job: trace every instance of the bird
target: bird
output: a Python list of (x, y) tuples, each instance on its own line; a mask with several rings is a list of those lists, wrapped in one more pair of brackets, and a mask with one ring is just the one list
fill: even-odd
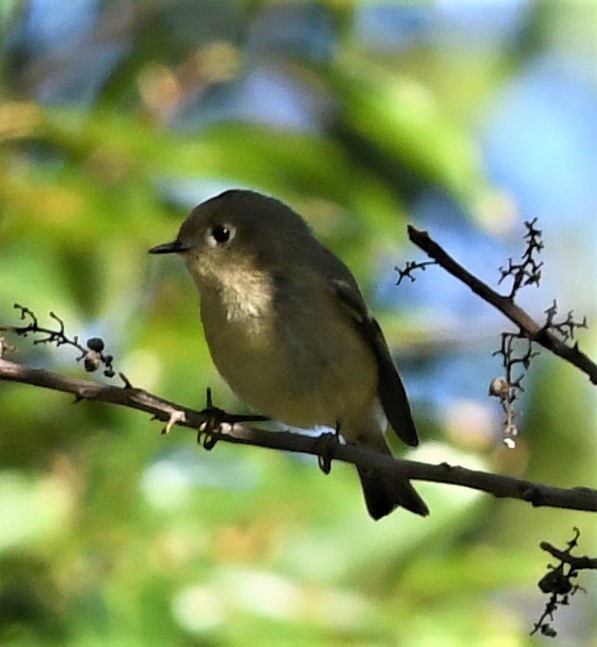
[[(215, 367), (239, 399), (255, 411), (285, 425), (300, 428), (330, 427), (336, 429), (345, 441), (386, 456), (391, 454), (384, 432), (389, 425), (405, 444), (414, 448), (419, 442), (406, 391), (379, 325), (368, 309), (356, 280), (346, 265), (316, 238), (306, 221), (288, 205), (270, 196), (246, 189), (230, 189), (196, 206), (182, 224), (175, 240), (149, 249), (152, 254), (176, 253), (184, 260), (199, 293), (201, 319), (206, 341)], [(377, 521), (399, 506), (424, 517), (429, 514), (428, 507), (406, 477), (399, 477), (357, 465), (368, 514)]]

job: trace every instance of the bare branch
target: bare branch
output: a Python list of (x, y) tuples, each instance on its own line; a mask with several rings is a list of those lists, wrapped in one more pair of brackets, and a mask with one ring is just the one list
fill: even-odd
[[(579, 350), (578, 345), (569, 346), (557, 336), (553, 324), (549, 320), (545, 325), (540, 325), (524, 310), (515, 303), (510, 295), (506, 296), (497, 293), (485, 283), (478, 279), (457, 262), (437, 243), (425, 232), (408, 225), (408, 233), (410, 240), (424, 251), (443, 268), (465, 284), (477, 295), (500, 311), (518, 327), (523, 335), (530, 340), (539, 344), (556, 355), (569, 362), (588, 375), (592, 383), (597, 385), (597, 365), (586, 354)], [(575, 326), (586, 325), (586, 320)]]
[[(329, 458), (378, 470), (397, 477), (462, 486), (486, 492), (498, 497), (505, 497), (523, 500), (535, 505), (597, 512), (597, 490), (584, 487), (565, 489), (516, 478), (453, 466), (444, 463), (435, 465), (415, 461), (395, 459), (358, 446), (334, 443), (326, 448)], [(95, 400), (143, 411), (164, 422), (169, 430), (174, 423), (198, 431), (213, 421), (213, 410), (197, 411), (160, 398), (141, 389), (100, 384), (96, 382), (68, 377), (50, 371), (23, 366), (0, 358), (0, 380), (18, 382), (74, 394), (77, 400)], [(246, 425), (247, 421), (263, 420), (263, 416), (235, 416), (218, 410), (219, 428), (211, 432), (210, 447), (216, 440), (321, 456), (321, 438), (283, 431), (268, 431)]]

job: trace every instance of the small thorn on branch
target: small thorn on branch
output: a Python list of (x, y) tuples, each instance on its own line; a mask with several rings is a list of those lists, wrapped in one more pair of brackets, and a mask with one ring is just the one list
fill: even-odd
[(120, 372), (118, 374), (119, 378), (122, 380), (125, 389), (132, 389), (134, 388), (130, 381), (129, 380), (125, 375), (124, 373)]
[(170, 414), (169, 420), (166, 425), (162, 431), (162, 434), (165, 435), (169, 434), (173, 426), (179, 423), (186, 423), (186, 417), (184, 412), (180, 410), (173, 410)]

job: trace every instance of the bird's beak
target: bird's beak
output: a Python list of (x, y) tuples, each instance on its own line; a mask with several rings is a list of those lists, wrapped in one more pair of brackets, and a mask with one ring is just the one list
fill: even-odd
[(148, 253), (152, 254), (182, 253), (189, 250), (189, 247), (178, 240), (168, 243), (158, 245), (150, 249)]

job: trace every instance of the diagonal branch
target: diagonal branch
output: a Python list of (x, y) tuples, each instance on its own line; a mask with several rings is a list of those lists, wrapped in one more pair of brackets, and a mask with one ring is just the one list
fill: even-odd
[[(486, 492), (498, 497), (505, 497), (523, 500), (535, 506), (545, 506), (597, 512), (597, 490), (586, 487), (565, 489), (516, 478), (449, 465), (445, 463), (434, 465), (415, 461), (395, 459), (357, 446), (333, 443), (328, 447), (331, 458), (368, 468), (379, 470), (397, 477), (462, 486)], [(211, 413), (194, 410), (155, 396), (143, 390), (128, 386), (118, 387), (65, 376), (47, 370), (33, 368), (5, 360), (0, 358), (0, 380), (29, 384), (75, 395), (76, 401), (85, 399), (105, 402), (147, 412), (170, 426), (177, 424), (196, 430), (211, 421)], [(283, 431), (268, 431), (250, 426), (242, 422), (248, 417), (230, 415), (222, 413), (218, 421), (224, 423), (213, 435), (216, 440), (320, 456), (321, 448), (321, 438)]]
[(424, 251), (442, 267), (451, 274), (464, 283), (476, 294), (496, 308), (514, 323), (527, 338), (539, 344), (556, 355), (569, 362), (588, 375), (592, 383), (597, 385), (597, 365), (586, 354), (579, 350), (578, 345), (569, 346), (561, 340), (545, 325), (540, 325), (525, 311), (514, 302), (512, 298), (500, 294), (474, 276), (445, 252), (443, 248), (431, 238), (427, 232), (419, 230), (409, 224), (408, 229), (409, 239)]

